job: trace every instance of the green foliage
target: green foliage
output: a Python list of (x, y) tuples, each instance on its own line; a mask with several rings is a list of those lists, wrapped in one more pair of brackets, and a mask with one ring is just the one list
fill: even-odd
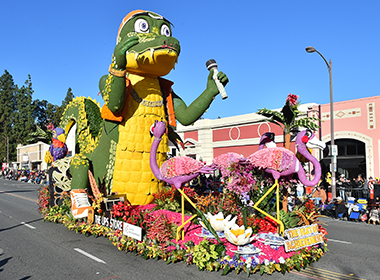
[(193, 262), (198, 266), (199, 270), (203, 270), (207, 267), (207, 263), (211, 262), (216, 261), (219, 255), (217, 251), (216, 250), (216, 244), (210, 243), (207, 239), (203, 239), (199, 244), (194, 247), (193, 258)]
[(318, 129), (320, 127), (313, 121), (320, 121), (319, 119), (310, 117), (301, 117), (301, 113), (298, 109), (299, 103), (293, 105), (289, 104), (289, 101), (286, 101), (285, 104), (281, 110), (281, 112), (267, 109), (266, 108), (258, 110), (257, 114), (262, 115), (268, 119), (259, 120), (258, 122), (268, 121), (273, 123), (281, 127), (285, 134), (288, 134), (292, 132), (296, 132), (300, 128), (308, 128), (314, 130)]
[(100, 131), (103, 119), (102, 119), (100, 111), (98, 105), (93, 102), (93, 101), (89, 99), (85, 99), (84, 104), (87, 117), (90, 128), (90, 133), (93, 138), (98, 137), (98, 135)]
[[(25, 84), (21, 87), (16, 86), (11, 75), (6, 69), (0, 79), (0, 141), (8, 137), (9, 141), (9, 161), (17, 161), (17, 144), (27, 144), (32, 143), (41, 139), (41, 132), (36, 126), (45, 131), (48, 123), (50, 120), (56, 127), (59, 122), (62, 112), (58, 109), (61, 107), (49, 103), (45, 100), (33, 100), (33, 92), (31, 78), (29, 74)], [(7, 145), (0, 145), (0, 160), (7, 157)], [(69, 89), (68, 98), (72, 97), (71, 89)], [(32, 140), (33, 136), (37, 139)], [(47, 143), (44, 139), (43, 142)]]
[(179, 212), (181, 211), (180, 200), (179, 192), (173, 187), (163, 186), (157, 193), (153, 194), (154, 198), (154, 202), (157, 206), (154, 208), (157, 210), (167, 210), (175, 212)]
[(52, 134), (49, 130), (45, 131), (40, 127), (37, 124), (36, 126), (36, 130), (28, 134), (28, 138), (25, 140), (27, 144), (38, 143), (36, 142), (40, 141), (44, 143), (49, 144), (52, 142)]
[(14, 124), (12, 128), (12, 134), (15, 139), (17, 143), (25, 144), (27, 143), (26, 139), (28, 138), (28, 134), (34, 130), (34, 126), (33, 111), (34, 111), (32, 99), (33, 92), (32, 87), (31, 79), (29, 74), (28, 79), (22, 87), (17, 91), (15, 95), (15, 99)]
[(41, 100), (37, 99), (32, 102), (32, 105), (34, 109), (33, 112), (33, 118), (35, 121), (35, 125), (38, 126), (44, 130), (48, 129), (46, 127), (48, 124), (48, 118), (46, 113), (48, 102), (45, 100)]
[(157, 206), (154, 208), (158, 210), (160, 210), (159, 209), (172, 211), (175, 212), (179, 212), (181, 211), (181, 207), (179, 202), (176, 199), (171, 201), (169, 198), (165, 198), (165, 200), (156, 200)]
[(289, 212), (285, 213), (285, 211), (281, 209), (280, 212), (280, 219), (283, 223), (285, 227), (285, 230), (291, 228), (295, 228), (299, 224), (300, 220), (299, 216), (294, 212)]

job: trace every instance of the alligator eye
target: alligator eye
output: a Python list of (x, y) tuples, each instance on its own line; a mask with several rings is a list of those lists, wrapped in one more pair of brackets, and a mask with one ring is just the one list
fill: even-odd
[(168, 37), (171, 36), (171, 31), (169, 27), (165, 24), (164, 23), (161, 27), (161, 35), (164, 35)]
[(137, 19), (134, 25), (135, 31), (141, 33), (148, 33), (149, 31), (149, 26), (148, 22), (144, 19), (140, 18), (141, 19)]

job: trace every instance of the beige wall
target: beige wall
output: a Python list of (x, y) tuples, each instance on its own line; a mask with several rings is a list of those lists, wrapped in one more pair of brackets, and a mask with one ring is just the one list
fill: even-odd
[(44, 161), (44, 157), (47, 150), (49, 149), (50, 145), (46, 144), (42, 142), (37, 143), (24, 146), (19, 145), (17, 148), (17, 161), (16, 163), (18, 168), (24, 167), (26, 168), (33, 169), (33, 166), (34, 167), (41, 170), (46, 169), (47, 169), (47, 165)]

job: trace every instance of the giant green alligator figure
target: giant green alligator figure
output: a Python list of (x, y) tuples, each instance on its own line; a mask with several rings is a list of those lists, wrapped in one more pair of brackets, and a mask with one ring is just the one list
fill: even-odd
[[(180, 42), (172, 36), (171, 23), (160, 15), (149, 11), (137, 10), (128, 14), (123, 20), (117, 33), (117, 42), (109, 69), (109, 75), (102, 78), (99, 84), (105, 105), (101, 108), (91, 99), (81, 97), (74, 100), (66, 107), (60, 126), (64, 128), (67, 134), (76, 122), (76, 151), (69, 168), (72, 178), (71, 184), (72, 212), (76, 218), (85, 217), (90, 206), (84, 190), (89, 187), (89, 170), (93, 175), (98, 185), (104, 181), (108, 189), (108, 194), (113, 193), (124, 194), (132, 204), (149, 204), (153, 199), (153, 194), (158, 191), (162, 183), (158, 181), (152, 173), (149, 165), (150, 149), (152, 141), (149, 130), (154, 121), (165, 121), (168, 127), (176, 127), (176, 119), (183, 125), (192, 124), (204, 113), (219, 92), (213, 78), (213, 69), (208, 76), (206, 89), (189, 107), (171, 88), (172, 82), (161, 78), (169, 73), (174, 67), (180, 52)], [(157, 157), (159, 166), (165, 161), (168, 148), (168, 137), (165, 133), (158, 149)], [(223, 72), (219, 72), (217, 78), (225, 86), (228, 82), (228, 78)]]

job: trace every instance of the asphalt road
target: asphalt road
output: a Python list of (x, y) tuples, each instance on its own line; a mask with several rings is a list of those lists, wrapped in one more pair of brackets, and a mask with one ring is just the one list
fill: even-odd
[[(167, 264), (161, 260), (146, 260), (133, 254), (119, 251), (105, 238), (87, 237), (68, 230), (62, 225), (43, 221), (38, 213), (37, 196), (39, 186), (25, 183), (0, 179), (0, 279), (9, 280), (33, 279), (44, 280), (73, 280), (92, 279), (96, 280), (117, 279), (163, 279), (167, 280), (176, 279), (247, 279), (244, 273), (237, 275), (234, 271), (221, 278), (221, 272), (211, 272), (199, 271), (195, 265), (188, 266), (184, 263)], [(300, 271), (293, 271), (284, 275), (276, 273), (271, 276), (250, 275), (249, 279), (287, 279), (302, 280), (313, 279), (318, 280), (327, 279), (332, 280), (343, 279), (347, 280), (372, 279), (380, 279), (380, 267), (379, 263), (380, 249), (380, 226), (367, 225), (363, 223), (343, 222), (327, 218), (322, 220), (327, 224), (329, 252), (318, 262), (314, 263), (309, 267)]]

